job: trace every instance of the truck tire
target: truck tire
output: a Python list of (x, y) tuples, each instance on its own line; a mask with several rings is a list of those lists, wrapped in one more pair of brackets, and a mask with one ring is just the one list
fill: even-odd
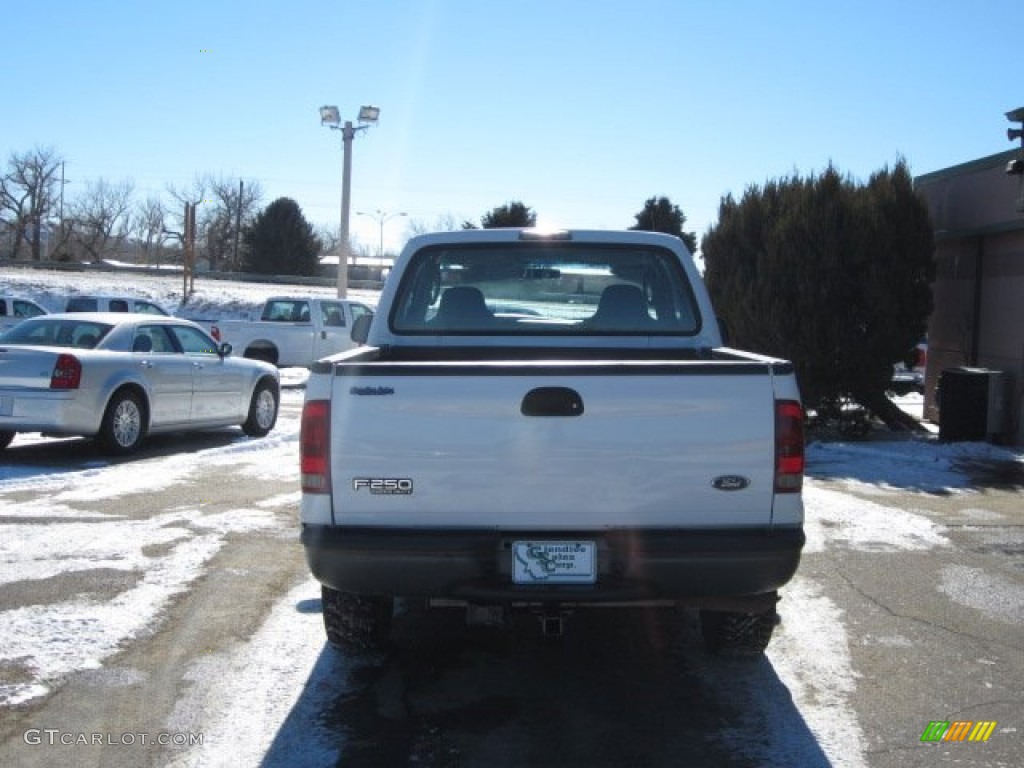
[(779, 622), (779, 615), (773, 611), (766, 613), (740, 613), (706, 610), (701, 610), (700, 615), (701, 630), (706, 648), (713, 654), (734, 657), (757, 657), (762, 655), (768, 646), (775, 627)]
[(270, 381), (264, 379), (257, 383), (253, 393), (247, 418), (242, 425), (243, 432), (250, 437), (262, 437), (268, 434), (275, 425), (278, 413), (279, 401), (279, 394), (276, 386)]
[(13, 431), (6, 430), (2, 430), (0, 433), (0, 450), (4, 449), (10, 445), (14, 438), (16, 433)]
[(322, 585), (322, 606), (324, 623), (328, 642), (338, 649), (351, 652), (380, 650), (386, 647), (390, 635), (393, 610), (393, 598), (365, 596), (342, 592)]
[(117, 455), (125, 455), (134, 452), (144, 440), (146, 428), (146, 411), (140, 396), (131, 390), (122, 390), (115, 393), (109, 403), (103, 418), (98, 436), (100, 442), (107, 452)]

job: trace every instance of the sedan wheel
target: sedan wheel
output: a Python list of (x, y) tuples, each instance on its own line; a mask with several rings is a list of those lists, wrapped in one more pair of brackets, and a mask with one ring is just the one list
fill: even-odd
[(273, 383), (266, 381), (261, 381), (254, 391), (247, 420), (243, 423), (242, 428), (245, 434), (254, 437), (262, 437), (269, 433), (275, 424), (278, 412), (278, 389)]
[(99, 434), (100, 440), (108, 451), (118, 454), (127, 454), (137, 449), (144, 435), (144, 411), (139, 397), (130, 391), (116, 394), (109, 403)]

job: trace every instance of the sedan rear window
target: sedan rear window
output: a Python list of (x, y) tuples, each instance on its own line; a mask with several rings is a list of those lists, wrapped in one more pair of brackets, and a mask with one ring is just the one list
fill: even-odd
[(93, 321), (80, 321), (72, 319), (54, 319), (39, 317), (27, 320), (16, 326), (3, 335), (2, 343), (6, 345), (27, 345), (50, 346), (85, 349), (93, 349), (111, 331), (111, 325)]

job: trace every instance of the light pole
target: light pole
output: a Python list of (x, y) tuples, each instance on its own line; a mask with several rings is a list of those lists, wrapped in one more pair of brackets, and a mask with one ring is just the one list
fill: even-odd
[(1014, 123), (1021, 123), (1021, 128), (1013, 128), (1007, 129), (1007, 137), (1011, 142), (1019, 139), (1021, 143), (1021, 151), (1017, 158), (1009, 161), (1005, 172), (1010, 175), (1015, 175), (1019, 177), (1018, 183), (1019, 191), (1016, 208), (1018, 213), (1024, 213), (1024, 106), (1006, 113), (1007, 120)]
[(383, 251), (384, 225), (393, 218), (400, 217), (404, 217), (408, 215), (406, 212), (395, 212), (389, 213), (378, 208), (374, 213), (364, 212), (357, 212), (357, 215), (367, 216), (376, 219), (379, 225), (378, 266), (383, 266)]
[(352, 141), (358, 131), (367, 129), (370, 125), (378, 123), (379, 108), (371, 106), (362, 106), (357, 117), (358, 126), (353, 126), (352, 121), (346, 121), (342, 124), (338, 106), (322, 106), (320, 110), (321, 124), (342, 132), (343, 146), (343, 160), (341, 217), (339, 234), (340, 246), (337, 281), (337, 290), (338, 298), (345, 298), (347, 294), (347, 272), (350, 255), (349, 227), (351, 168), (351, 149)]

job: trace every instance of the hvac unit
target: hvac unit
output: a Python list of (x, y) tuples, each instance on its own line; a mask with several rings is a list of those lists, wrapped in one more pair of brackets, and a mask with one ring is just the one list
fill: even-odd
[(940, 374), (938, 396), (940, 428), (939, 439), (947, 441), (985, 441), (1003, 433), (1005, 416), (1005, 377), (1004, 372), (978, 368), (961, 367), (942, 370)]

